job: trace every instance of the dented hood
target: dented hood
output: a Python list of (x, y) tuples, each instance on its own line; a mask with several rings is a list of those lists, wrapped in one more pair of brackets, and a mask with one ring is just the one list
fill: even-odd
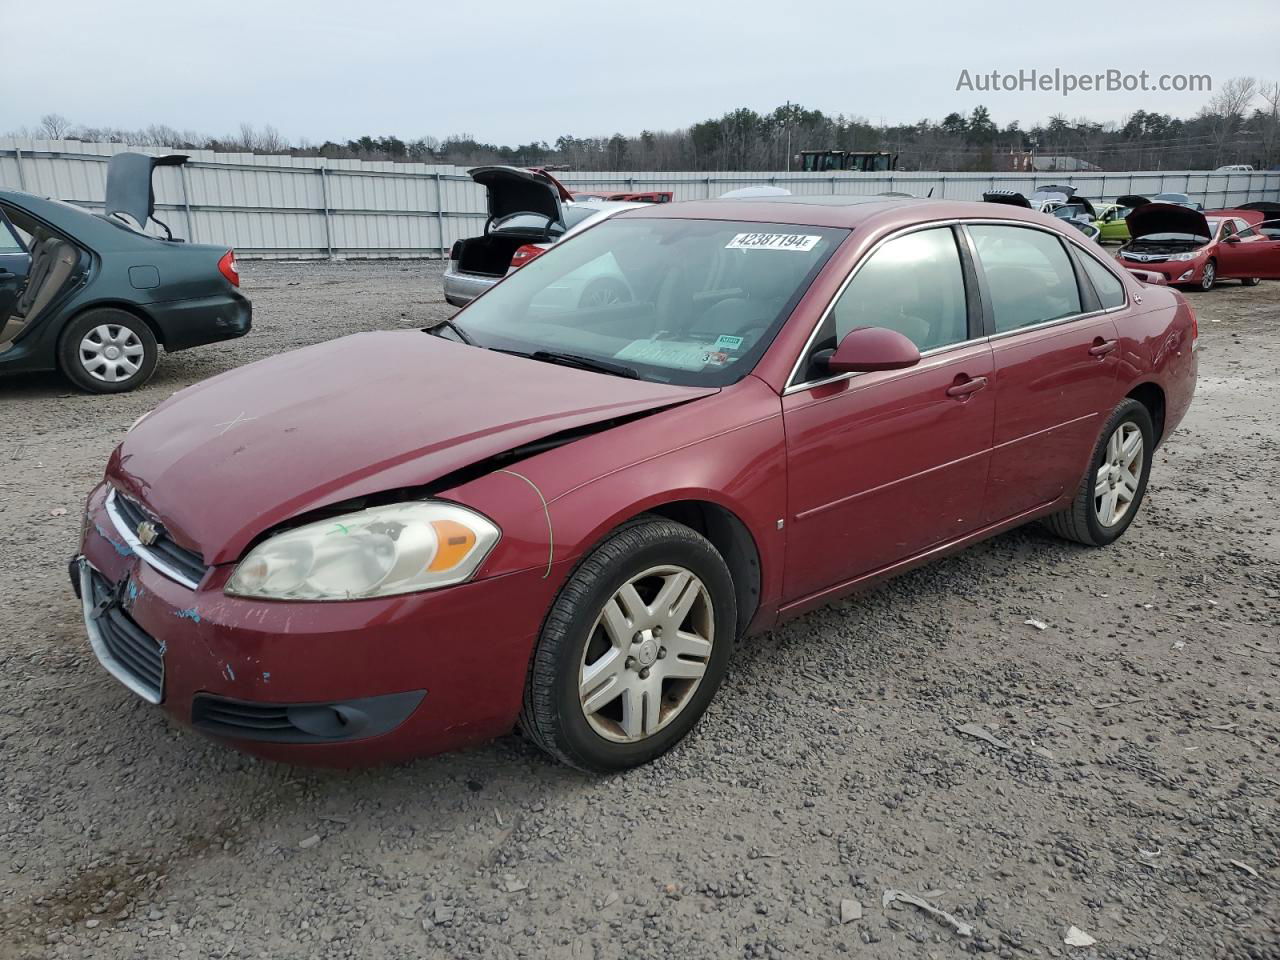
[(425, 484), (516, 447), (565, 431), (656, 409), (715, 393), (716, 389), (669, 385), (619, 378), (466, 346), (418, 331), (359, 334), (269, 358), (200, 383), (171, 397), (131, 430), (111, 458), (107, 478), (150, 508), (180, 544), (200, 552), (208, 563), (234, 562), (256, 535), (294, 516), (355, 497)]
[(1172, 203), (1154, 202), (1136, 208), (1129, 213), (1126, 219), (1131, 238), (1135, 240), (1148, 235), (1169, 233), (1186, 234), (1203, 237), (1207, 243), (1212, 234), (1204, 214), (1191, 208)]

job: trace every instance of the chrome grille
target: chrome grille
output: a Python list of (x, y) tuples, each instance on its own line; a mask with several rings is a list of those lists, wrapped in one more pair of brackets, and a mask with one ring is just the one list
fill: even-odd
[[(107, 496), (106, 507), (116, 529), (138, 556), (161, 573), (192, 589), (196, 589), (208, 569), (200, 555), (177, 544), (160, 523), (149, 515), (137, 502), (113, 489)], [(154, 535), (152, 543), (143, 543), (138, 530), (144, 524), (149, 524)]]

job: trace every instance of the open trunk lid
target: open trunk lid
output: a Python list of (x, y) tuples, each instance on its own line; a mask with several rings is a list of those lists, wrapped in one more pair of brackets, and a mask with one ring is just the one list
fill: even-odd
[(997, 190), (985, 192), (982, 199), (986, 202), (1004, 204), (1027, 209), (1031, 209), (1031, 204), (1024, 195), (1015, 191)]
[(1150, 203), (1133, 209), (1126, 219), (1131, 238), (1135, 240), (1155, 234), (1186, 234), (1201, 238), (1207, 243), (1213, 236), (1203, 212), (1172, 203)]
[(517, 213), (531, 213), (546, 217), (550, 223), (558, 223), (565, 229), (563, 202), (571, 198), (558, 182), (546, 172), (506, 166), (484, 166), (471, 169), (468, 173), (474, 181), (486, 188), (489, 223)]
[(126, 152), (113, 155), (108, 163), (104, 214), (109, 217), (125, 214), (143, 228), (154, 218), (155, 204), (153, 173), (156, 166), (181, 166), (190, 158), (186, 155), (170, 155), (157, 157), (136, 153)]

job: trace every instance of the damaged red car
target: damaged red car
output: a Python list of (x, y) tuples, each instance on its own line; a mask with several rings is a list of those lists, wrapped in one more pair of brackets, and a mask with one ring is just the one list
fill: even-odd
[(1219, 280), (1238, 279), (1246, 286), (1256, 285), (1262, 279), (1280, 279), (1280, 240), (1263, 220), (1263, 214), (1257, 211), (1233, 210), (1203, 212), (1182, 205), (1167, 203), (1151, 203), (1134, 208), (1126, 218), (1131, 239), (1120, 248), (1117, 258), (1125, 267), (1147, 273), (1153, 281), (1210, 290)]
[[(1196, 377), (1196, 318), (1178, 293), (1140, 284), (1068, 225), (1031, 211), (938, 199), (788, 197), (659, 205), (627, 211), (550, 250), (430, 330), (365, 333), (269, 358), (177, 392), (129, 430), (88, 499), (83, 542), (71, 568), (94, 652), (113, 677), (184, 724), (265, 757), (330, 766), (384, 762), (456, 748), (519, 729), (554, 757), (589, 771), (619, 770), (654, 759), (687, 734), (712, 701), (738, 640), (908, 569), (1034, 519), (1067, 539), (1102, 547), (1121, 537), (1140, 508), (1155, 448), (1175, 429), (1191, 402)], [(614, 276), (629, 296), (606, 304), (573, 297), (582, 276)]]

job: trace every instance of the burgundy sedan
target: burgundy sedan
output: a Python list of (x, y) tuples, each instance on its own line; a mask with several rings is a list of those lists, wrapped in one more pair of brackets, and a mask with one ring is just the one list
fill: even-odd
[(1131, 239), (1120, 248), (1116, 256), (1121, 264), (1155, 282), (1210, 290), (1221, 279), (1240, 279), (1245, 286), (1256, 286), (1261, 279), (1280, 279), (1280, 241), (1274, 234), (1274, 223), (1264, 223), (1262, 213), (1248, 210), (1223, 210), (1204, 213), (1181, 205), (1166, 203), (1150, 203), (1134, 209), (1126, 218)]
[[(1140, 507), (1154, 451), (1186, 414), (1196, 383), (1196, 319), (1179, 293), (1139, 283), (1069, 225), (1038, 213), (984, 204), (892, 198), (786, 198), (668, 204), (625, 212), (548, 251), (447, 321), (425, 331), (366, 333), (276, 356), (181, 390), (130, 429), (88, 500), (84, 540), (72, 569), (95, 655), (121, 683), (193, 728), (269, 758), (330, 765), (382, 762), (450, 749), (519, 729), (556, 758), (588, 770), (618, 770), (653, 759), (681, 739), (710, 704), (736, 640), (1032, 519), (1073, 541), (1102, 547), (1123, 535)], [(605, 305), (572, 296), (583, 277), (614, 276), (628, 295)]]

